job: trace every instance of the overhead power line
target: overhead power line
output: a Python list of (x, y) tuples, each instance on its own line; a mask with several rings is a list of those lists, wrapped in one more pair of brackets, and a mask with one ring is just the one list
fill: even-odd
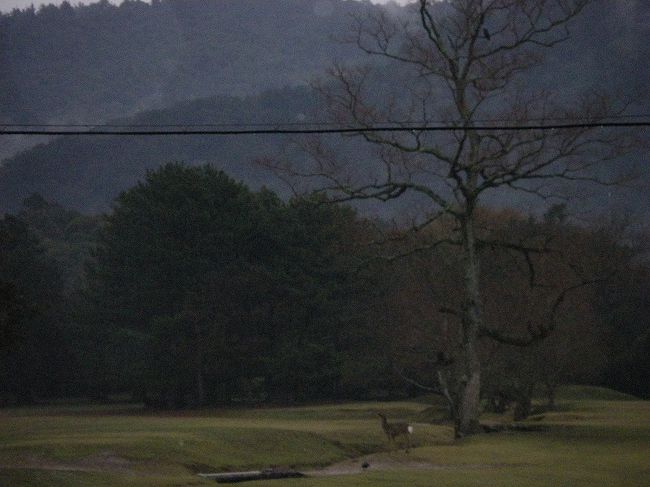
[[(124, 126), (119, 129), (113, 129), (107, 130), (107, 127), (80, 129), (0, 129), (0, 135), (40, 135), (63, 136), (79, 135), (88, 136), (106, 135), (123, 136), (154, 136), (177, 135), (213, 135), (224, 136), (247, 135), (279, 135), (302, 134), (349, 134), (375, 132), (450, 132), (462, 130), (483, 131), (522, 131), (545, 130), (561, 130), (599, 128), (637, 128), (650, 127), (650, 121), (639, 121), (635, 122), (614, 122), (535, 124), (486, 124), (474, 125), (469, 127), (457, 125), (433, 125), (411, 126), (397, 125), (353, 127), (315, 128), (249, 128), (227, 129), (173, 129), (143, 130), (135, 126)], [(190, 127), (181, 124), (180, 127)]]
[[(190, 127), (194, 128), (233, 127), (243, 128), (264, 127), (277, 129), (281, 127), (307, 127), (336, 126), (336, 122), (312, 121), (296, 121), (290, 122), (277, 121), (273, 122), (189, 122), (170, 124), (172, 123), (132, 123), (128, 124), (112, 123), (10, 123), (4, 124), (0, 123), (0, 127), (7, 129), (12, 129), (20, 127), (37, 128), (57, 128), (61, 129), (80, 128), (94, 129), (113, 128), (129, 129), (134, 128), (186, 128)], [(461, 126), (463, 122), (456, 119), (442, 119), (438, 120), (420, 120), (375, 122), (375, 127), (393, 125), (402, 127), (435, 126), (443, 125), (452, 126)], [(565, 117), (550, 117), (528, 118), (527, 123), (547, 124), (556, 122), (573, 123), (592, 123), (592, 120), (588, 120), (583, 117), (563, 116)], [(629, 114), (625, 115), (614, 115), (602, 118), (601, 122), (650, 119), (650, 114)], [(474, 119), (473, 123), (494, 124), (514, 124), (513, 119), (495, 118), (485, 118), (483, 119)]]

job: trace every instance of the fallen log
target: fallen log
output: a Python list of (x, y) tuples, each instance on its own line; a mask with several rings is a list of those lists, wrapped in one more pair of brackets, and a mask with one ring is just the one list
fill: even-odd
[(503, 423), (481, 423), (480, 426), (485, 433), (514, 432), (533, 432), (546, 431), (550, 428), (547, 425), (539, 424)]
[(202, 473), (198, 475), (204, 478), (209, 479), (216, 480), (217, 483), (234, 483), (259, 480), (269, 480), (287, 478), (298, 478), (306, 476), (302, 473), (291, 469), (278, 469), (273, 468), (257, 471), (232, 472), (222, 473)]

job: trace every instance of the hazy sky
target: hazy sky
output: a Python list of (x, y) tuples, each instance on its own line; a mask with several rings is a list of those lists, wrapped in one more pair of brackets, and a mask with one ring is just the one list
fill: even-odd
[[(0, 11), (4, 12), (8, 12), (15, 8), (25, 8), (31, 5), (37, 7), (43, 4), (61, 4), (65, 0), (0, 0)], [(87, 4), (92, 3), (97, 0), (67, 0), (73, 5), (81, 3)], [(371, 0), (375, 3), (386, 3), (390, 0)], [(402, 4), (407, 3), (411, 0), (396, 0), (396, 3), (400, 3)], [(121, 0), (109, 0), (113, 3), (121, 3)], [(304, 0), (307, 1), (311, 0)]]

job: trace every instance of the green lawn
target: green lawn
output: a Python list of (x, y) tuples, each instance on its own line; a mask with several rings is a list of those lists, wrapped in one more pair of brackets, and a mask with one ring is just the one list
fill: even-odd
[(353, 474), (260, 482), (245, 485), (257, 486), (432, 486), (647, 486), (650, 475), (650, 402), (638, 401), (599, 390), (572, 388), (560, 393), (560, 411), (533, 417), (529, 421), (545, 431), (489, 434), (454, 442), (450, 426), (416, 423), (413, 440), (416, 446), (409, 454), (394, 450), (383, 435), (375, 410), (386, 411), (390, 417), (417, 421), (430, 405), (423, 402), (357, 403), (294, 408), (209, 410), (179, 414), (155, 414), (133, 408), (79, 406), (12, 409), (0, 410), (0, 485), (78, 486), (156, 486), (217, 485), (199, 477), (195, 473), (286, 466), (309, 470), (341, 461), (356, 468), (359, 455), (371, 463), (370, 469)]

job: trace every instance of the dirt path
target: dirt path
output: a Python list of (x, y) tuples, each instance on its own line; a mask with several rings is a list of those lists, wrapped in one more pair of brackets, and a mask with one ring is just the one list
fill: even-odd
[[(407, 457), (403, 459), (398, 459), (381, 454), (375, 454), (344, 461), (316, 470), (303, 471), (308, 476), (332, 476), (357, 474), (367, 471), (384, 471), (417, 470), (423, 471), (430, 470), (483, 470), (503, 468), (506, 464), (459, 464), (455, 465), (445, 464), (436, 464), (424, 461), (412, 460)], [(367, 464), (365, 470), (362, 464)]]
[(0, 469), (32, 469), (62, 471), (97, 472), (105, 471), (125, 473), (131, 473), (131, 468), (135, 463), (109, 452), (98, 453), (74, 462), (55, 461), (49, 460), (36, 456), (29, 456), (13, 464), (0, 464)]
[[(499, 464), (436, 464), (424, 461), (411, 459), (406, 454), (401, 458), (383, 453), (378, 453), (339, 462), (319, 469), (301, 471), (309, 477), (317, 477), (360, 474), (366, 472), (399, 471), (472, 470), (491, 470), (513, 465)], [(31, 456), (16, 464), (0, 464), (0, 469), (6, 468), (15, 469), (32, 469), (62, 471), (97, 472), (112, 472), (126, 474), (133, 474), (134, 462), (117, 456), (109, 452), (104, 452), (83, 459), (73, 463), (51, 461), (35, 456)], [(365, 463), (366, 468), (362, 468)]]

